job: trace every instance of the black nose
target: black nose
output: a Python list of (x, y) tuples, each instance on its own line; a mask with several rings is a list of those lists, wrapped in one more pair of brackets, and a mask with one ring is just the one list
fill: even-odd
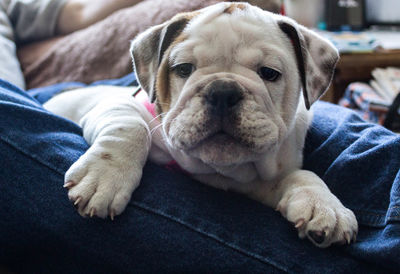
[(207, 101), (213, 110), (220, 114), (224, 114), (238, 104), (238, 103), (243, 97), (242, 90), (240, 86), (234, 81), (217, 80), (210, 84), (209, 89), (206, 96)]

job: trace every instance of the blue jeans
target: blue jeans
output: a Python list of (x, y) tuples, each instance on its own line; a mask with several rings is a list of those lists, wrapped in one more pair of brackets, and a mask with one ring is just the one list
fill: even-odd
[(355, 212), (360, 226), (357, 243), (347, 246), (336, 246), (319, 250), (308, 241), (298, 239), (294, 226), (272, 209), (238, 194), (218, 190), (198, 183), (182, 174), (172, 172), (151, 163), (146, 164), (141, 185), (135, 192), (125, 212), (114, 221), (81, 218), (68, 200), (67, 191), (62, 187), (64, 172), (88, 147), (81, 135), (81, 129), (75, 124), (43, 109), (39, 101), (8, 83), (0, 80), (0, 264), (18, 273), (106, 273), (177, 272), (238, 272), (265, 273), (288, 272), (343, 273), (375, 273), (387, 271), (397, 271), (400, 267), (400, 136), (380, 127), (365, 122), (351, 111), (326, 103), (318, 103), (314, 106), (315, 116), (306, 141), (304, 167), (317, 173), (344, 204)]

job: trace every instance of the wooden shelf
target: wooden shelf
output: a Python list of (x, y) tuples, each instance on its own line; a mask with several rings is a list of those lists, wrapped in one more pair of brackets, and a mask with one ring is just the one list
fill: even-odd
[(341, 54), (341, 56), (335, 71), (334, 77), (330, 88), (321, 100), (323, 100), (332, 102), (336, 104), (343, 95), (346, 88), (351, 82), (361, 81), (362, 82), (367, 82), (372, 78), (371, 71), (375, 68), (380, 67), (384, 68), (390, 66), (400, 67), (400, 50), (390, 51), (382, 51), (384, 50), (371, 53), (351, 53)]

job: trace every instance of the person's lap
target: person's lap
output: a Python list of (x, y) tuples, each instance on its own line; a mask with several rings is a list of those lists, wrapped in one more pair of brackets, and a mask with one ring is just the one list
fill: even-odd
[[(318, 104), (313, 126), (308, 137), (306, 149), (305, 167), (318, 173), (345, 204), (354, 210), (360, 223), (359, 242), (350, 246), (319, 249), (307, 241), (298, 239), (294, 227), (275, 211), (243, 196), (214, 189), (200, 184), (181, 174), (169, 171), (150, 163), (146, 165), (141, 185), (135, 192), (125, 212), (114, 221), (97, 219), (86, 219), (79, 216), (67, 198), (67, 191), (62, 187), (64, 171), (88, 148), (78, 126), (43, 109), (39, 103), (25, 93), (3, 82), (0, 86), (0, 206), (0, 263), (19, 272), (144, 272), (156, 271), (237, 272), (241, 271), (262, 272), (288, 271), (293, 272), (343, 272), (350, 269), (354, 272), (378, 271), (385, 267), (394, 269), (399, 266), (395, 250), (399, 250), (400, 228), (395, 210), (398, 203), (399, 180), (394, 169), (400, 159), (390, 159), (399, 149), (399, 137), (384, 130), (366, 125), (362, 122), (354, 127), (364, 127), (360, 135), (353, 133), (347, 138), (339, 138), (338, 131), (351, 113), (340, 111), (339, 117), (324, 119), (324, 110), (334, 106)], [(369, 162), (368, 157), (361, 151), (347, 154), (344, 148), (356, 150), (365, 147), (355, 143), (365, 135), (365, 129), (371, 138), (376, 135), (387, 136), (376, 143), (372, 141), (366, 151), (377, 150), (384, 165), (377, 172), (377, 184), (369, 171), (362, 175), (357, 171), (366, 171), (350, 157), (358, 154), (357, 162), (375, 167), (381, 166), (376, 162)], [(386, 179), (382, 181), (382, 171), (387, 173)], [(356, 179), (348, 178), (350, 170)], [(364, 183), (364, 187), (357, 186), (356, 181)], [(341, 158), (342, 166), (334, 163)], [(376, 215), (375, 219), (370, 216), (372, 211)], [(327, 152), (327, 145), (334, 147)], [(340, 166), (345, 172), (340, 174)]]

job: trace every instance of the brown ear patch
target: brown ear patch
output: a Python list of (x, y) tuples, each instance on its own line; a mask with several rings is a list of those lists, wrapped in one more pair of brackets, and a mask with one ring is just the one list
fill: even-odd
[(158, 56), (159, 64), (161, 64), (165, 51), (169, 48), (171, 44), (180, 34), (186, 26), (187, 24), (190, 20), (184, 16), (181, 17), (181, 18), (174, 21), (167, 26), (163, 37), (162, 37), (159, 49)]
[(177, 37), (176, 37), (167, 50), (164, 55), (164, 57), (161, 61), (157, 74), (156, 87), (156, 99), (157, 113), (161, 114), (166, 112), (170, 110), (171, 104), (170, 79), (170, 73), (171, 73), (169, 61), (169, 56), (172, 49), (178, 44), (186, 40), (188, 36), (182, 33)]
[(170, 83), (169, 85), (170, 79), (170, 71), (169, 67), (168, 60), (169, 59), (165, 58), (164, 59), (160, 65), (159, 68), (157, 76), (156, 87), (156, 95), (157, 101), (156, 99), (157, 107), (157, 113), (159, 114), (167, 112), (170, 108), (171, 102)]
[(246, 7), (246, 5), (241, 3), (233, 3), (231, 4), (226, 8), (225, 9), (223, 12), (223, 13), (232, 14), (235, 10), (239, 9), (240, 10), (244, 10)]
[(182, 34), (183, 29), (186, 27), (187, 23), (200, 13), (196, 11), (194, 12), (180, 13), (171, 19), (172, 23), (168, 26), (163, 39), (160, 45), (158, 57), (158, 67), (157, 76), (155, 82), (155, 89), (154, 96), (152, 99), (152, 103), (157, 99), (157, 112), (162, 113), (168, 111), (170, 107), (171, 101), (169, 87), (169, 72), (170, 74), (168, 58), (170, 50), (173, 47), (177, 44), (185, 40), (187, 36)]
[(198, 11), (193, 11), (191, 12), (186, 12), (177, 14), (175, 17), (181, 17), (187, 19), (189, 21), (191, 20), (202, 12)]

